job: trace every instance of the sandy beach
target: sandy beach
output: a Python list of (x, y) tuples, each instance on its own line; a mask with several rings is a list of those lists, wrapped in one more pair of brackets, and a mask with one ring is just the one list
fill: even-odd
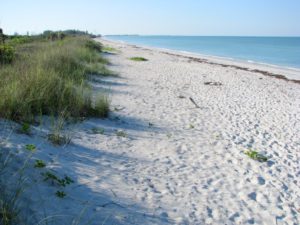
[[(79, 123), (66, 125), (65, 132), (71, 135), (71, 144), (60, 147), (54, 146), (45, 139), (49, 131), (50, 123), (34, 127), (34, 135), (28, 136), (15, 132), (17, 125), (2, 121), (3, 128), (0, 135), (5, 138), (1, 145), (8, 149), (13, 149), (11, 154), (12, 166), (7, 174), (7, 184), (16, 182), (16, 168), (24, 164), (22, 174), (25, 178), (26, 189), (20, 203), (27, 208), (24, 224), (53, 224), (57, 225), (76, 224), (131, 224), (233, 224), (263, 224), (267, 225), (276, 224), (295, 225), (300, 224), (300, 84), (264, 74), (258, 71), (284, 75), (285, 71), (281, 69), (251, 66), (251, 71), (236, 68), (248, 66), (239, 62), (232, 66), (223, 66), (219, 64), (232, 65), (228, 62), (211, 59), (203, 61), (184, 53), (140, 47), (101, 39), (97, 39), (105, 45), (115, 48), (115, 52), (105, 54), (112, 64), (108, 67), (119, 75), (115, 77), (93, 77), (91, 83), (95, 93), (103, 91), (109, 94), (112, 111), (108, 119), (89, 119)], [(62, 177), (66, 174), (75, 181), (64, 189), (68, 196), (62, 199), (53, 197), (56, 189), (43, 180), (43, 170), (37, 170), (32, 165), (36, 159), (43, 159), (47, 164), (46, 168)], [(268, 158), (267, 162), (260, 162), (252, 159), (244, 153), (249, 150), (255, 150)], [(35, 144), (38, 150), (31, 155), (23, 149), (25, 144)], [(131, 61), (130, 57), (145, 57), (147, 61)]]

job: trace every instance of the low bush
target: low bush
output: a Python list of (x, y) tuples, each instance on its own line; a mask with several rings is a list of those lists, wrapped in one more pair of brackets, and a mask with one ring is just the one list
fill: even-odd
[(0, 64), (4, 64), (11, 63), (13, 61), (15, 53), (14, 48), (12, 46), (5, 44), (0, 44)]

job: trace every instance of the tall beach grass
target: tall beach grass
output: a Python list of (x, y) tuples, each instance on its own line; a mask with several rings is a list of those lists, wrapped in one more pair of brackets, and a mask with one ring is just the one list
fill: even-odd
[[(30, 134), (30, 127), (29, 123), (35, 121), (37, 116), (50, 115), (57, 125), (53, 132), (49, 136), (60, 145), (64, 136), (60, 135), (60, 130), (64, 123), (64, 118), (75, 117), (107, 117), (109, 110), (109, 102), (107, 96), (103, 93), (93, 93), (88, 81), (90, 75), (100, 75), (104, 76), (113, 74), (106, 67), (108, 61), (101, 56), (102, 49), (102, 45), (84, 36), (69, 36), (57, 39), (40, 37), (18, 37), (12, 38), (4, 43), (0, 43), (0, 118), (22, 122), (24, 133)], [(6, 153), (2, 147), (2, 142), (6, 137), (0, 137), (0, 225), (7, 225), (20, 224), (19, 213), (26, 210), (18, 205), (23, 186), (21, 177), (18, 183), (9, 184), (6, 178), (10, 173), (11, 161), (6, 159), (11, 155), (9, 148)], [(1, 125), (0, 129), (4, 129), (7, 126)]]
[(52, 41), (48, 41), (38, 40), (31, 42), (15, 45), (15, 57), (10, 64), (0, 64), (0, 117), (17, 121), (32, 121), (36, 115), (58, 115), (62, 112), (68, 112), (68, 116), (77, 117), (81, 117), (96, 116), (103, 117), (107, 116), (108, 110), (108, 103), (107, 98), (103, 95), (93, 99), (91, 88), (87, 83), (88, 75), (93, 74), (107, 75), (109, 72), (104, 65), (108, 62), (99, 54), (102, 48), (101, 44), (93, 41), (86, 37), (67, 37), (62, 40)]

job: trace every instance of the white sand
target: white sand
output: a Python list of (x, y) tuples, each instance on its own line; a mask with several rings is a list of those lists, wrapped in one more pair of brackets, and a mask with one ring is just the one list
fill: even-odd
[[(156, 50), (142, 49), (124, 44), (101, 40), (105, 43), (118, 49), (120, 53), (106, 56), (112, 61), (111, 69), (119, 73), (120, 77), (103, 79), (92, 82), (96, 92), (104, 89), (110, 93), (113, 111), (108, 120), (92, 119), (68, 127), (72, 132), (72, 143), (65, 147), (54, 147), (45, 138), (48, 125), (36, 128), (31, 137), (14, 132), (7, 134), (8, 128), (2, 130), (7, 139), (3, 144), (14, 150), (15, 165), (20, 165), (28, 153), (24, 149), (24, 145), (33, 143), (39, 146), (24, 172), (29, 184), (21, 199), (21, 205), (26, 205), (27, 214), (26, 219), (29, 224), (35, 224), (46, 216), (54, 216), (51, 224), (85, 224), (91, 218), (90, 224), (271, 224), (300, 224), (300, 85), (260, 74), (236, 69), (192, 61), (184, 57), (169, 55)], [(50, 169), (60, 176), (66, 174), (76, 181), (64, 189), (67, 195), (64, 199), (57, 198), (54, 193), (59, 189), (48, 182), (44, 182), (40, 173)], [(258, 162), (249, 158), (243, 152), (249, 149), (257, 150), (269, 158), (268, 162)], [(47, 169), (37, 169), (32, 166), (36, 158), (47, 161)], [(146, 62), (136, 62), (128, 59), (135, 56), (141, 56), (150, 60)], [(101, 127), (105, 130), (104, 134), (94, 134), (91, 129), (95, 127)], [(223, 86), (212, 86), (203, 84), (210, 81), (221, 82)], [(118, 137), (115, 130), (123, 130), (127, 137)], [(190, 96), (198, 104), (198, 108), (189, 100)]]

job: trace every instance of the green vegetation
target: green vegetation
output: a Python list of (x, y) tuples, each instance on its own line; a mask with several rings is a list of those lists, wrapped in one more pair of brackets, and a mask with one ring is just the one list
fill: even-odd
[(127, 135), (125, 131), (117, 131), (116, 134), (118, 137), (127, 137)]
[(244, 153), (252, 159), (256, 160), (260, 162), (265, 162), (269, 159), (267, 157), (263, 155), (258, 153), (257, 151), (249, 150)]
[(69, 144), (71, 140), (71, 139), (64, 135), (62, 135), (57, 133), (53, 133), (48, 135), (48, 140), (54, 145), (58, 146), (66, 144)]
[(66, 115), (67, 116), (65, 112), (63, 112), (56, 118), (52, 118), (51, 132), (52, 133), (48, 134), (48, 139), (53, 145), (57, 145), (57, 146), (61, 145), (65, 145), (70, 143), (71, 141), (71, 137), (67, 136), (68, 135), (63, 134), (63, 130), (65, 123), (66, 119)]
[[(9, 225), (20, 224), (19, 211), (20, 213), (19, 205), (19, 201), (20, 197), (24, 190), (23, 184), (24, 178), (22, 172), (17, 170), (12, 173), (6, 174), (10, 169), (8, 171), (8, 167), (11, 162), (17, 160), (11, 155), (7, 155), (8, 152), (0, 147), (0, 225)], [(15, 173), (18, 177), (18, 181), (12, 186), (9, 178), (14, 176)]]
[[(64, 178), (60, 178), (53, 173), (48, 171), (48, 172), (42, 174), (44, 177), (44, 181), (51, 181), (52, 184), (58, 186), (62, 188), (66, 187), (66, 186), (71, 184), (75, 182), (69, 177), (68, 176), (64, 176)], [(57, 197), (62, 198), (64, 198), (66, 195), (67, 194), (63, 191), (58, 191), (55, 193)]]
[(114, 53), (118, 52), (118, 50), (112, 47), (108, 46), (104, 46), (102, 50), (103, 52), (110, 53)]
[(25, 149), (32, 152), (36, 151), (36, 146), (33, 144), (26, 144), (25, 147)]
[[(109, 109), (109, 102), (107, 96), (103, 94), (93, 96), (92, 88), (88, 82), (90, 75), (115, 75), (105, 67), (109, 62), (101, 56), (102, 45), (90, 39), (91, 35), (86, 32), (73, 30), (53, 32), (47, 31), (40, 35), (32, 36), (22, 36), (18, 35), (10, 36), (4, 35), (0, 27), (0, 118), (17, 121), (21, 124), (17, 131), (29, 135), (31, 131), (31, 123), (35, 122), (44, 115), (50, 116), (55, 122), (48, 139), (54, 144), (60, 145), (70, 142), (70, 138), (62, 133), (65, 120), (74, 121), (88, 117), (107, 117)], [(23, 210), (17, 203), (23, 184), (21, 176), (13, 186), (17, 187), (15, 193), (6, 192), (6, 188), (14, 190), (5, 179), (3, 168), (9, 166), (10, 161), (3, 157), (0, 151), (0, 225), (20, 224), (19, 212)], [(51, 172), (42, 173), (44, 180), (50, 181), (61, 189), (74, 182), (69, 176), (60, 177)], [(43, 160), (37, 159), (32, 166), (41, 170), (47, 165)], [(30, 157), (38, 148), (33, 144), (27, 144), (22, 148), (30, 152)], [(62, 189), (55, 193), (57, 197), (63, 198), (67, 195)]]
[(25, 122), (25, 124), (24, 122), (19, 130), (20, 133), (21, 131), (21, 133), (29, 135), (31, 131), (31, 129), (30, 124)]
[(34, 167), (37, 168), (44, 168), (46, 165), (44, 161), (42, 160), (36, 160), (35, 163)]
[[(2, 195), (0, 198), (0, 224), (3, 225), (13, 225), (15, 221), (16, 221), (18, 216), (18, 212), (15, 208), (15, 202), (9, 201), (11, 200), (2, 199)], [(2, 192), (1, 194), (3, 194)]]
[(130, 59), (130, 60), (135, 61), (148, 61), (148, 59), (141, 57), (133, 57), (131, 58)]
[(92, 128), (92, 132), (95, 134), (104, 134), (105, 130), (103, 128), (99, 128), (96, 127)]
[(57, 197), (62, 198), (64, 198), (66, 195), (67, 194), (63, 191), (58, 191), (55, 193)]
[(3, 64), (11, 63), (13, 60), (15, 53), (15, 52), (12, 46), (5, 44), (0, 44), (0, 65)]
[(99, 53), (102, 46), (86, 37), (67, 37), (62, 40), (52, 41), (46, 41), (36, 40), (25, 44), (15, 45), (16, 57), (11, 64), (6, 64), (0, 68), (0, 117), (20, 121), (32, 121), (35, 115), (58, 115), (62, 112), (68, 112), (68, 116), (75, 117), (103, 117), (107, 116), (109, 108), (107, 98), (102, 95), (98, 96), (95, 100), (92, 97), (92, 91), (86, 80), (89, 74), (95, 74), (104, 75), (110, 73), (105, 67), (107, 61), (103, 59)]
[(72, 183), (74, 183), (74, 182), (70, 177), (66, 176), (63, 178), (59, 178), (54, 174), (50, 172), (45, 172), (47, 173), (43, 173), (44, 179), (44, 181), (50, 180), (52, 183), (57, 185), (60, 186), (64, 187)]

